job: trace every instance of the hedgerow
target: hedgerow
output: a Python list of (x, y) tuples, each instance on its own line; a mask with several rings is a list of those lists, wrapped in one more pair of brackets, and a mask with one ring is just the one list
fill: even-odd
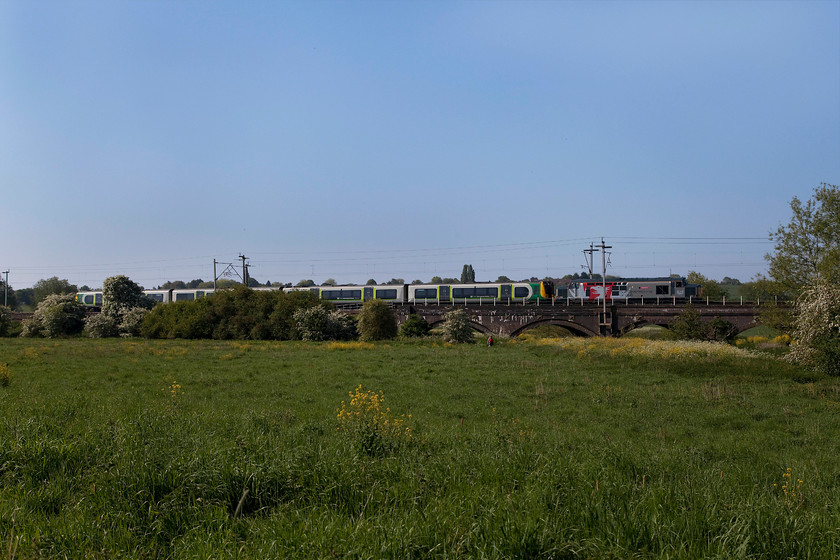
[(224, 339), (247, 340), (287, 340), (300, 338), (294, 318), (296, 310), (314, 307), (320, 303), (317, 297), (307, 292), (257, 291), (239, 285), (235, 289), (219, 291), (211, 296), (194, 301), (183, 301), (157, 306), (147, 314), (140, 331), (143, 336), (150, 338)]

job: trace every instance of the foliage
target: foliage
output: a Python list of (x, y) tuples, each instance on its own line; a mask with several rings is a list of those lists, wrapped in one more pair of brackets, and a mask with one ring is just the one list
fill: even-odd
[(715, 317), (704, 323), (701, 319), (700, 313), (694, 306), (689, 304), (684, 311), (679, 314), (670, 325), (671, 332), (673, 337), (680, 340), (699, 340), (724, 341), (729, 339), (736, 334), (736, 329), (731, 323), (719, 317)]
[(361, 384), (354, 390), (349, 393), (349, 404), (343, 401), (337, 412), (337, 417), (339, 424), (339, 430), (349, 434), (354, 438), (354, 442), (360, 450), (372, 457), (381, 457), (392, 453), (403, 443), (411, 439), (412, 435), (412, 430), (408, 423), (411, 418), (411, 414), (398, 416), (392, 414), (390, 409), (384, 406), (385, 397), (382, 392), (364, 391)]
[(141, 335), (151, 338), (196, 338), (270, 340), (290, 340), (298, 337), (294, 314), (298, 309), (319, 305), (318, 297), (306, 291), (297, 291), (286, 293), (279, 291), (255, 291), (240, 284), (229, 290), (219, 290), (211, 296), (192, 301), (183, 301), (157, 306), (148, 313), (141, 328)]
[(509, 283), (513, 282), (510, 278), (504, 275), (500, 275), (495, 282), (500, 283)]
[(446, 314), (444, 322), (442, 326), (442, 334), (445, 341), (452, 343), (475, 343), (475, 338), (474, 331), (471, 326), (469, 318), (466, 312), (462, 309), (457, 309)]
[(705, 337), (700, 312), (693, 306), (689, 304), (674, 320), (670, 326), (671, 331), (674, 337), (681, 340), (703, 340)]
[(795, 326), (792, 335), (795, 342), (791, 347), (789, 359), (813, 367), (822, 372), (835, 376), (840, 375), (840, 285), (822, 280), (805, 288), (796, 301)]
[(8, 387), (10, 384), (12, 375), (10, 370), (8, 364), (0, 362), (0, 386), (4, 387)]
[(322, 306), (316, 306), (297, 310), (294, 315), (297, 332), (301, 339), (306, 341), (351, 340), (355, 339), (357, 334), (355, 324), (348, 314), (335, 310), (331, 311)]
[(402, 278), (393, 278), (387, 282), (386, 285), (404, 285), (406, 281)]
[(764, 256), (769, 262), (770, 275), (783, 286), (793, 293), (798, 293), (804, 286), (814, 284), (818, 278), (833, 283), (840, 282), (840, 190), (839, 186), (822, 183), (814, 192), (813, 197), (804, 204), (795, 196), (790, 203), (792, 214), (791, 222), (786, 226), (781, 226), (769, 236), (775, 243), (774, 253)]
[(119, 336), (119, 330), (114, 317), (101, 313), (89, 316), (85, 319), (84, 334), (91, 338), (104, 338)]
[(710, 279), (699, 273), (691, 270), (686, 277), (686, 282), (693, 284), (700, 284), (702, 291), (702, 296), (708, 298), (713, 301), (721, 301), (727, 293), (726, 289), (718, 282), (712, 279)]
[[(124, 275), (106, 278), (103, 284), (103, 295), (102, 314), (111, 320), (116, 328), (116, 334), (123, 336), (139, 336), (145, 313), (154, 306), (154, 302), (143, 295), (143, 288)], [(96, 337), (107, 336), (107, 332), (113, 332), (105, 320), (96, 320), (92, 328), (88, 331), (90, 336)]]
[(123, 315), (122, 320), (119, 325), (119, 334), (122, 336), (140, 336), (145, 317), (148, 314), (149, 310), (141, 307), (136, 307), (129, 310)]
[(0, 305), (4, 305), (12, 309), (16, 309), (20, 305), (28, 305), (30, 304), (29, 300), (32, 289), (14, 290), (11, 285), (8, 285), (0, 278)]
[(385, 301), (377, 299), (373, 299), (365, 302), (358, 316), (358, 323), (357, 327), (362, 341), (388, 340), (396, 337), (398, 331), (397, 326), (396, 319), (393, 312), (389, 306)]
[(371, 278), (372, 279), (368, 279), (366, 283), (367, 286), (375, 286), (377, 283), (375, 279)]
[(29, 337), (41, 337), (53, 338), (78, 334), (83, 330), (86, 311), (84, 306), (76, 302), (74, 293), (65, 295), (51, 294), (39, 303), (32, 317), (24, 321), (22, 336)]
[(427, 321), (415, 313), (411, 313), (405, 321), (400, 325), (400, 336), (406, 338), (423, 337), (428, 335), (431, 329), (431, 327)]
[(8, 333), (11, 326), (11, 312), (9, 307), (4, 306), (0, 306), (0, 337), (5, 337)]
[(460, 280), (462, 284), (471, 283), (475, 283), (475, 272), (471, 264), (465, 264), (463, 267)]
[(152, 302), (144, 296), (142, 287), (126, 276), (122, 275), (106, 278), (103, 284), (103, 296), (102, 313), (112, 317), (118, 324), (122, 322), (123, 316), (130, 310), (138, 307), (148, 309), (152, 307)]
[(309, 279), (303, 279), (298, 282), (295, 286), (298, 287), (312, 287), (316, 286), (316, 284), (313, 280)]
[(337, 282), (336, 280), (332, 278), (328, 278), (328, 279), (324, 281), (321, 285), (324, 286), (337, 286)]
[(55, 276), (50, 278), (40, 280), (33, 285), (31, 303), (36, 305), (45, 299), (47, 296), (55, 294), (59, 295), (70, 294), (74, 294), (79, 291), (76, 285), (70, 284), (68, 280), (59, 278)]

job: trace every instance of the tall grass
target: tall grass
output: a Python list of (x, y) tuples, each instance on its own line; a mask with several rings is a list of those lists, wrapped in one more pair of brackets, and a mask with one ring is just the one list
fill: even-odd
[[(9, 558), (51, 557), (420, 558), (833, 558), (840, 555), (839, 504), (840, 380), (814, 375), (766, 357), (739, 352), (662, 350), (642, 342), (586, 341), (505, 342), (494, 346), (447, 346), (435, 342), (364, 345), (120, 340), (9, 340), (0, 349), (0, 360), (15, 372), (14, 383), (0, 389), (0, 543), (0, 555)], [(353, 392), (369, 405), (376, 394), (380, 418), (410, 419), (410, 438), (402, 424), (385, 452), (371, 452), (340, 419), (341, 403)]]

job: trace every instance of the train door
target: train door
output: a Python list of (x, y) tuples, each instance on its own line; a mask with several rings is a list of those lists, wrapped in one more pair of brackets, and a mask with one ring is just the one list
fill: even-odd
[(450, 286), (439, 286), (439, 301), (443, 302), (446, 301), (446, 302), (450, 301)]
[(502, 301), (509, 301), (512, 297), (512, 286), (508, 284), (502, 284), (500, 287), (500, 297)]
[(364, 287), (363, 292), (363, 301), (366, 301), (374, 299), (374, 288), (372, 287)]

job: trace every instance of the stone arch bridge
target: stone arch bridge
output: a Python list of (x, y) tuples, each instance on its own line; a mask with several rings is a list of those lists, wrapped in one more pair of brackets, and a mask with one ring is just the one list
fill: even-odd
[[(394, 308), (399, 325), (412, 313), (416, 313), (433, 326), (444, 321), (445, 314), (457, 308), (465, 310), (474, 329), (484, 333), (509, 337), (516, 336), (530, 329), (543, 325), (558, 325), (582, 336), (620, 336), (635, 328), (647, 325), (669, 326), (686, 308), (686, 303), (619, 304), (607, 306), (605, 314), (602, 305), (563, 303), (532, 305), (437, 305), (395, 305)], [(719, 303), (695, 303), (691, 306), (698, 312), (703, 323), (719, 318), (732, 324), (734, 331), (738, 333), (758, 325), (759, 304)]]

